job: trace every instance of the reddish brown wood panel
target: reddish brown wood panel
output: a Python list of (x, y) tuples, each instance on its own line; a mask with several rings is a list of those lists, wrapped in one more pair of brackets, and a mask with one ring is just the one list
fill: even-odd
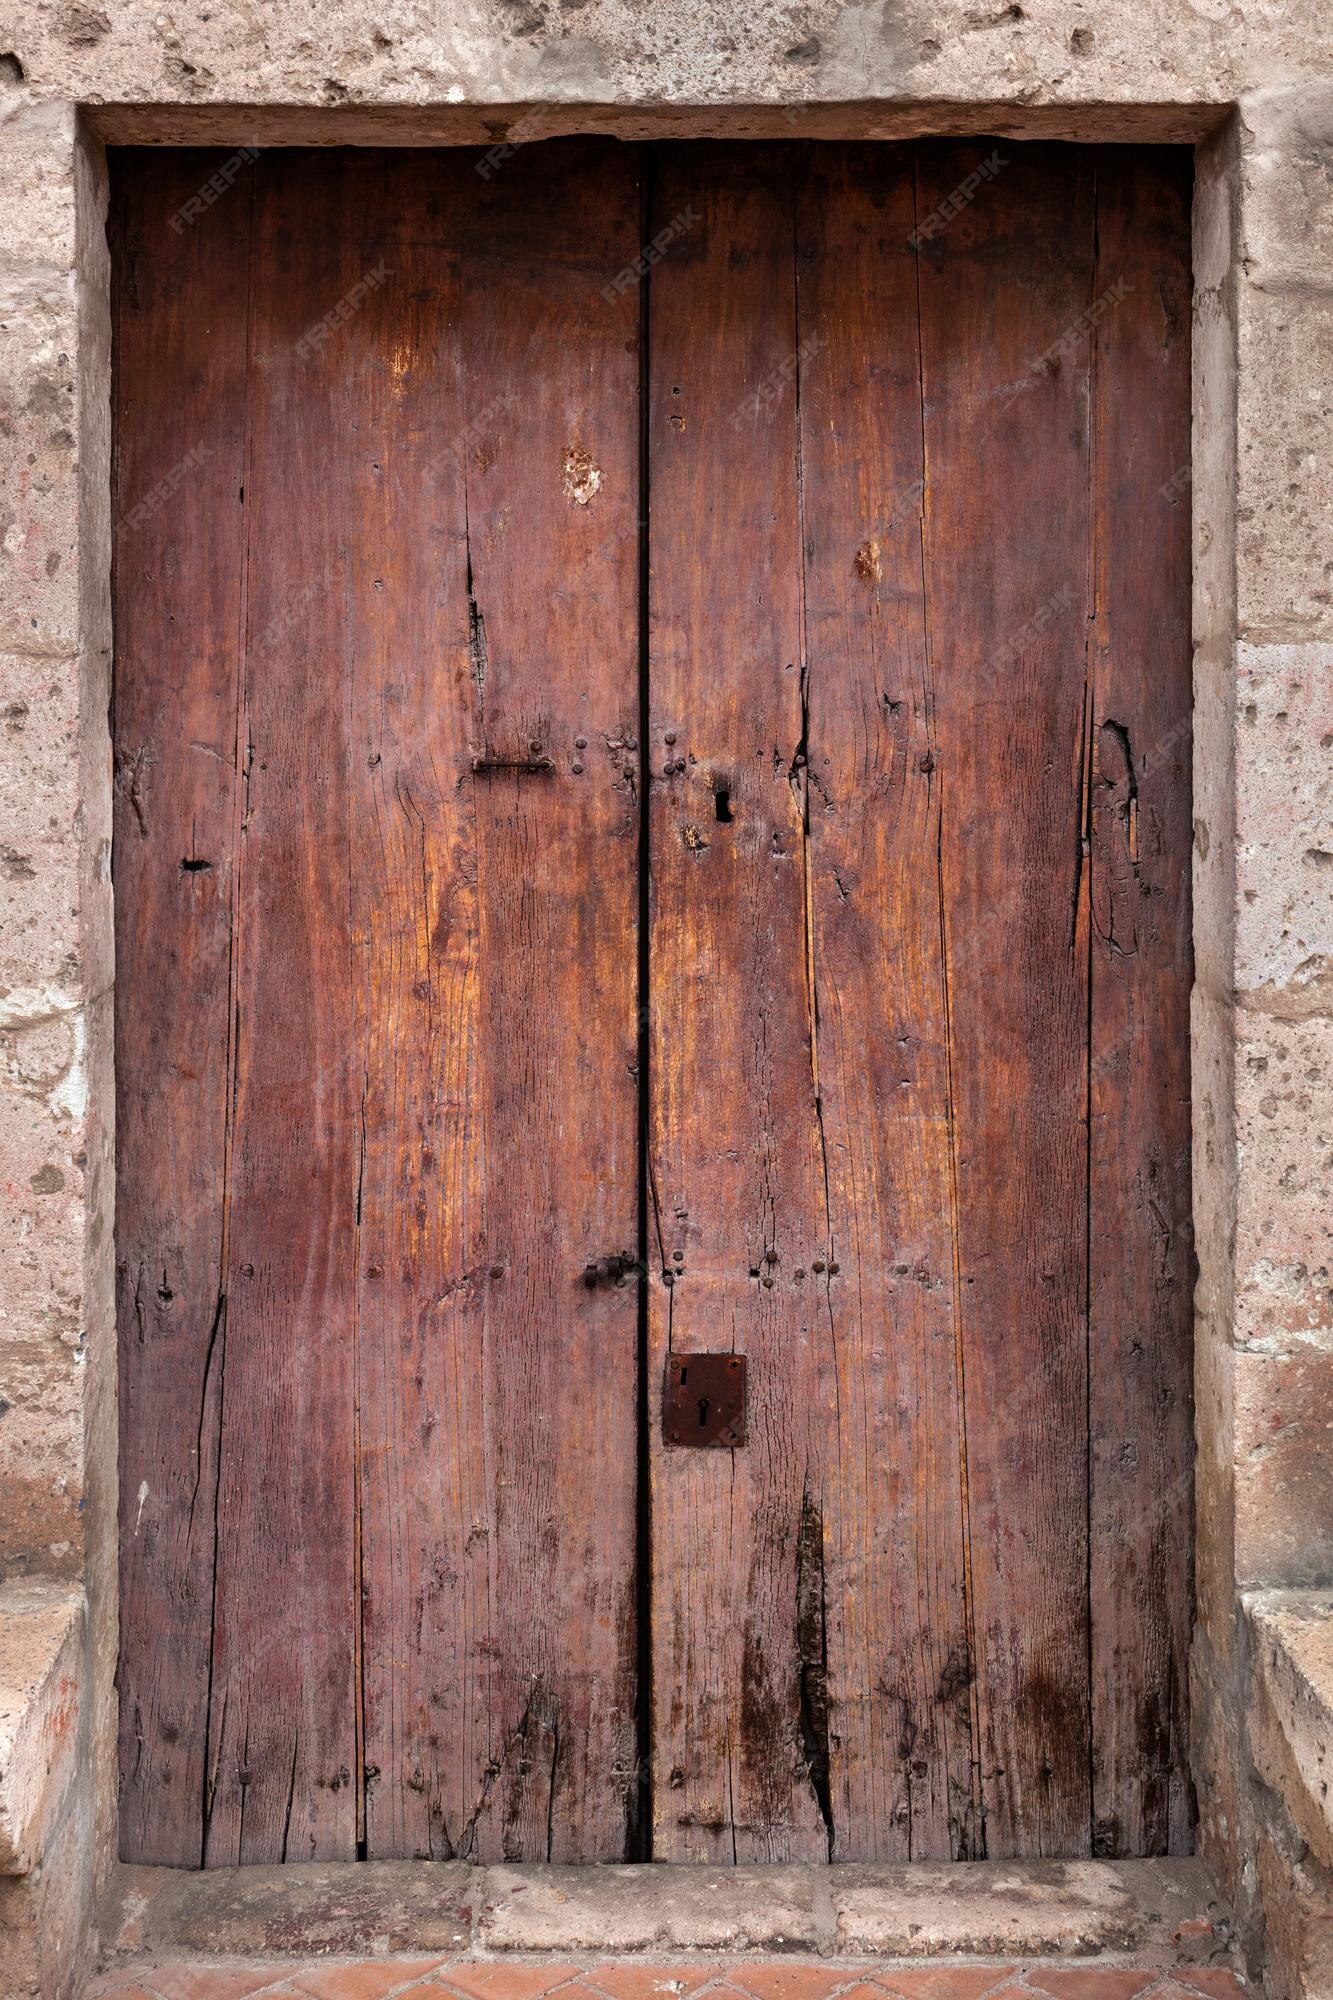
[[(230, 1106), (230, 959), (238, 832), (238, 694), (243, 625), (242, 574), (247, 329), (234, 298), (248, 265), (252, 194), (247, 172), (206, 233), (170, 230), (168, 221), (218, 167), (214, 154), (186, 151), (153, 155), (151, 170), (119, 174), (112, 241), (115, 278), (114, 551), (116, 618), (114, 887), (116, 900), (117, 1276), (121, 1514), (121, 1838), (143, 1862), (197, 1867), (202, 1856), (225, 1300), (223, 1192)], [(177, 394), (163, 394), (163, 356), (169, 353)]]
[(490, 1859), (624, 1859), (635, 1831), (637, 1236), (638, 299), (633, 286), (607, 301), (601, 289), (638, 251), (637, 155), (581, 142), (514, 159), (492, 185), (479, 181), (471, 156), (416, 165), (386, 196), (399, 234), (382, 253), (405, 273), (394, 360), (365, 416), (387, 479), (372, 523), (349, 524), (384, 634), (357, 677), (355, 763), (371, 773), (359, 866), (368, 1044), (361, 1321), (368, 1852)]
[[(184, 259), (169, 235), (154, 249), (163, 289), (191, 323), (214, 297), (248, 373), (247, 449), (232, 468), (249, 531), (229, 545), (206, 515), (160, 670), (230, 717), (231, 836), (240, 857), (209, 975), (224, 1075), (215, 1134), (206, 1092), (175, 1107), (212, 1175), (200, 1203), (225, 1271), (220, 1319), (190, 1317), (192, 1367), (142, 1427), (194, 1477), (194, 1450), (209, 1460), (197, 1511), (210, 1522), (206, 1588), (193, 1584), (180, 1680), (195, 1702), (192, 1780), (162, 1859), (227, 1862), (393, 1853), (620, 1860), (635, 1832), (636, 1288), (607, 1274), (636, 1250), (638, 298), (602, 291), (638, 252), (637, 155), (580, 143), (532, 157), (483, 194), (471, 156), (278, 154), (255, 171), (253, 257)], [(131, 1394), (126, 1463), (125, 1624), (147, 1642), (121, 1663), (132, 1706), (157, 1671), (158, 1578), (138, 1560), (130, 1519), (143, 1397)], [(140, 348), (159, 397), (178, 396), (212, 465), (214, 418), (149, 310)], [(123, 1244), (128, 1330), (166, 1197), (154, 1175), (137, 1187)], [(120, 905), (121, 952), (150, 992), (169, 962), (137, 884)], [(200, 645), (210, 577), (235, 608), (230, 651)], [(140, 871), (179, 869), (175, 823), (148, 823)], [(155, 204), (154, 163), (123, 166), (130, 202)], [(136, 1859), (158, 1807), (146, 1797), (122, 1839)], [(122, 621), (119, 678), (138, 689), (134, 626)], [(161, 1023), (155, 1009), (134, 1063), (150, 1077)], [(235, 999), (227, 1090), (227, 961)], [(189, 1528), (171, 1492), (163, 1532)]]
[(468, 459), (469, 546), (477, 702), (480, 952), (489, 970), (479, 1027), (485, 1089), (489, 1252), (503, 1269), (488, 1321), (488, 1450), (494, 1489), (490, 1708), (506, 1726), (477, 1777), (487, 1799), (478, 1857), (608, 1861), (638, 1854), (641, 1801), (637, 1758), (638, 1230), (639, 509), (639, 288), (613, 284), (639, 254), (641, 210), (637, 151), (592, 141), (565, 143), (513, 161), (470, 227), (464, 269), (463, 364), (476, 414), (504, 395), (507, 409)]
[[(1179, 1750), (1190, 1570), (1165, 1552), (1189, 1492), (1186, 1227), (1153, 1221), (1157, 1186), (1188, 1215), (1182, 1150), (1188, 962), (1187, 601), (1178, 524), (1145, 525), (1185, 422), (1174, 327), (1189, 282), (1181, 170), (1139, 155), (1108, 155), (1099, 248), (1098, 155), (1066, 148), (922, 145), (916, 148), (667, 154), (655, 219), (689, 205), (704, 220), (651, 278), (652, 868), (650, 1162), (668, 1291), (653, 1288), (653, 1354), (733, 1347), (748, 1353), (752, 1432), (733, 1469), (657, 1446), (653, 1490), (655, 1852), (712, 1858), (809, 1852), (809, 1793), (833, 1855), (1142, 1852), (1188, 1844), (1188, 1797)], [(1113, 775), (1117, 711), (1152, 687), (1146, 735), (1167, 734), (1150, 874), (1137, 864), (1155, 944), (1142, 965), (1122, 963), (1097, 928), (1127, 884), (1131, 778)], [(728, 786), (729, 822), (708, 823), (719, 773)], [(1145, 451), (1156, 392), (1174, 401)]]
[[(1084, 820), (1089, 575), (1088, 344), (1078, 325), (1093, 301), (1093, 158), (1080, 149), (1016, 148), (993, 180), (922, 247), (919, 264), (927, 499), (924, 542), (929, 630), (942, 666), (936, 682), (941, 802), (940, 868), (947, 958), (974, 1633), (987, 1853), (1082, 1854), (1090, 1850), (1087, 1491), (1087, 1257), (1088, 902)], [(989, 155), (985, 146), (919, 148), (918, 228)]]
[(1098, 297), (1125, 294), (1098, 322), (1093, 349), (1092, 503), (1095, 559), (1091, 787), (1090, 1565), (1094, 1852), (1104, 1856), (1188, 1852), (1192, 1831), (1186, 1676), (1191, 1611), (1192, 1447), (1189, 1056), (1191, 793), (1190, 523), (1188, 506), (1190, 327), (1190, 158), (1179, 151), (1107, 148), (1097, 157)]
[(831, 1801), (835, 1858), (963, 1858), (979, 1850), (967, 1599), (947, 1007), (939, 886), (941, 782), (932, 637), (927, 624), (922, 561), (923, 437), (914, 229), (914, 163), (910, 147), (817, 148), (798, 177), (796, 258), (801, 346), (798, 470), (805, 556), (806, 816), (814, 1065), (828, 1185), (830, 1272), (822, 1366), (831, 1393), (822, 1447)]
[(347, 292), (354, 253), (335, 211), (309, 220), (289, 212), (290, 154), (258, 164), (251, 266), (237, 287), (250, 349), (244, 586), (246, 643), (241, 695), (242, 812), (234, 920), (234, 1107), (226, 1191), (226, 1284), (205, 1848), (208, 1865), (355, 1857), (357, 1839), (354, 1233), (360, 1076), (354, 1045), (350, 963), (350, 864), (353, 812), (343, 691), (355, 645), (356, 609), (330, 492), (347, 435), (341, 378), (350, 342), (384, 339), (371, 301), (356, 333), (307, 348), (307, 331)]
[[(116, 162), (116, 835), (122, 1486), (122, 1845), (128, 1858), (187, 1864), (346, 1856), (705, 1861), (1150, 1853), (1189, 1847), (1184, 1666), (1190, 1613), (1188, 527), (1188, 161), (1167, 152), (982, 144), (622, 147), (594, 140), (474, 153), (360, 152), (128, 155)], [(748, 1358), (745, 1444), (697, 1452), (664, 1443), (657, 1411), (668, 1362), (697, 1351)]]
[(652, 1195), (649, 1380), (658, 1395), (668, 1354), (731, 1350), (748, 1355), (748, 1446), (728, 1453), (670, 1449), (651, 1426), (655, 1857), (676, 1861), (779, 1861), (827, 1857), (828, 1778), (806, 1746), (823, 1728), (821, 1440), (831, 1388), (816, 1359), (827, 1336), (829, 1235), (812, 1058), (804, 842), (800, 541), (796, 483), (796, 307), (790, 153), (780, 148), (692, 147), (662, 154), (652, 229), (689, 210), (702, 217), (659, 267), (652, 291), (649, 380), (651, 801), (650, 1168)]

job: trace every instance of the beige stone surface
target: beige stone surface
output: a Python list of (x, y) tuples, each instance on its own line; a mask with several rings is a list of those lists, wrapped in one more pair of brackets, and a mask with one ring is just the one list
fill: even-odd
[(1295, 1826), (1321, 1866), (1333, 1869), (1333, 1590), (1254, 1592), (1246, 1601), (1254, 1654), (1254, 1679), (1250, 1707), (1251, 1740), (1259, 1776), (1283, 1797)]
[[(109, 700), (109, 350), (102, 158), (75, 102), (113, 135), (177, 140), (482, 138), (576, 128), (905, 133), (965, 129), (1075, 137), (1208, 137), (1196, 154), (1194, 532), (1196, 657), (1194, 1070), (1199, 1476), (1195, 1754), (1204, 1849), (1240, 1894), (1255, 1939), (1259, 1889), (1271, 1905), (1273, 1996), (1313, 1994), (1327, 1962), (1318, 1857), (1302, 1864), (1270, 1783), (1251, 1783), (1236, 1581), (1333, 1583), (1333, 1351), (1329, 1312), (1333, 1045), (1333, 809), (1333, 42), (1326, 0), (1135, 0), (1100, 10), (1083, 1), (846, 0), (463, 0), (447, 8), (337, 0), (323, 6), (9, 0), (0, 59), (0, 1191), (0, 1575), (85, 1578), (91, 1645), (81, 1721), (87, 1778), (64, 1805), (59, 1865), (0, 1886), (13, 1991), (66, 1995), (86, 1947), (95, 1849), (107, 1865), (114, 1810), (115, 1529)], [(1250, 1727), (1256, 1749), (1294, 1740), (1275, 1671)], [(755, 1914), (756, 1937), (818, 1923), (795, 1890)], [(529, 1909), (552, 1933), (589, 1915), (546, 1890)]]
[[(104, 263), (88, 148), (70, 103), (33, 104), (0, 41), (0, 1197), (0, 1580), (0, 1653), (19, 1641), (18, 1594), (64, 1577), (87, 1585), (89, 1612), (77, 1623), (78, 1677), (65, 1671), (74, 1636), (67, 1639), (47, 1709), (37, 1697), (11, 1769), (32, 1779), (16, 1859), (39, 1864), (0, 1885), (4, 1994), (72, 2000), (93, 1952), (92, 1904), (111, 1855), (114, 1722), (114, 1333), (111, 1309), (111, 1186), (110, 938), (107, 558), (108, 386)], [(58, 1755), (41, 1717), (60, 1722)]]
[(1297, 289), (1263, 290), (1247, 283), (1238, 288), (1237, 616), (1239, 636), (1251, 642), (1333, 639), (1333, 548), (1327, 532), (1333, 516), (1333, 293)]
[(670, 1951), (674, 1949), (791, 1951), (819, 1949), (822, 1921), (815, 1890), (819, 1871), (797, 1867), (713, 1869), (664, 1866), (644, 1868), (610, 1866), (587, 1869), (570, 1867), (486, 1869), (473, 1905), (477, 1941), (488, 1951), (555, 1952), (578, 1951)]
[(79, 528), (77, 478), (76, 333), (73, 278), (68, 272), (20, 266), (0, 271), (0, 651), (61, 661), (77, 655), (79, 635)]
[(75, 1752), (83, 1656), (84, 1610), (82, 1591), (45, 1584), (12, 1582), (0, 1586), (0, 1874), (26, 1875), (40, 1864), (48, 1831), (64, 1804), (75, 1779)]
[(1264, 1991), (1267, 2000), (1329, 2000), (1333, 1993), (1333, 1879), (1311, 1859), (1264, 1832), (1258, 1842), (1257, 1871), (1265, 1918)]
[(117, 1869), (101, 1920), (104, 1951), (111, 1960), (140, 1955), (206, 1954), (221, 1957), (296, 1958), (413, 1952), (467, 1953), (472, 1946), (472, 1909), (484, 1882), (484, 1872), (464, 1863), (302, 1863), (193, 1871), (132, 1867)]
[(1324, 1582), (1330, 1570), (1330, 1528), (1333, 1512), (1333, 1351), (1309, 1347), (1273, 1355), (1254, 1351), (1238, 1353), (1235, 1360), (1235, 1570), (1240, 1586), (1277, 1582), (1294, 1586)]
[(1218, 1955), (1228, 1919), (1200, 1862), (1178, 1859), (1098, 1865), (1039, 1862), (879, 1866), (550, 1868), (542, 1866), (483, 1868), (433, 1863), (308, 1864), (190, 1872), (135, 1867), (118, 1870), (103, 1917), (104, 1949), (110, 1963), (179, 1956), (246, 1957), (278, 1963), (312, 1957), (427, 1951), (491, 1960), (533, 1953), (642, 1953), (658, 1961), (674, 1952), (862, 1958), (867, 1954), (914, 1959), (941, 1952), (964, 1957), (1131, 1954), (1140, 1967), (1206, 1962)]
[(29, 92), (0, 77), (0, 140), (8, 168), (10, 187), (21, 190), (21, 197), (0, 203), (0, 261), (11, 270), (31, 266), (68, 271), (74, 267), (76, 227), (72, 164), (76, 115), (72, 104), (62, 101), (34, 103)]
[(921, 1865), (898, 1869), (850, 1866), (833, 1870), (829, 1886), (836, 1920), (835, 1950), (912, 1957), (940, 1954), (1049, 1955), (1132, 1952), (1145, 1961), (1160, 1950), (1175, 1955), (1177, 1938), (1194, 1937), (1205, 1957), (1217, 1942), (1211, 1925), (1225, 1916), (1203, 1871), (1194, 1864), (1134, 1862), (1105, 1865), (1089, 1862), (985, 1863)]
[(1318, 1347), (1333, 1355), (1333, 1023), (1325, 1014), (1292, 1019), (1243, 1010), (1236, 1017), (1236, 1128), (1237, 1162), (1235, 1343), (1276, 1353), (1298, 1347)]
[(1276, 90), (1257, 90), (1246, 97), (1242, 117), (1244, 230), (1241, 251), (1248, 282), (1264, 288), (1333, 288), (1333, 91), (1327, 82)]
[(556, 0), (522, 0), (502, 8), (476, 0), (430, 10), (402, 0), (369, 10), (362, 0), (331, 0), (315, 14), (300, 6), (181, 8), (133, 0), (102, 8), (21, 0), (10, 8), (12, 44), (35, 94), (97, 102), (356, 104), (595, 102), (687, 103), (866, 99), (1226, 103), (1244, 90), (1293, 83), (1333, 68), (1320, 0), (1191, 0), (1146, 0), (1111, 11), (1076, 0), (1024, 7), (978, 6), (974, 0), (901, 0), (890, 10), (875, 0), (757, 0), (742, 9), (724, 0), (679, 0), (647, 9), (627, 0), (589, 0), (575, 9)]
[(76, 997), (78, 961), (71, 949), (71, 927), (78, 909), (79, 712), (76, 663), (70, 660), (0, 652), (0, 756), (22, 781), (6, 789), (0, 815), (0, 1035), (21, 1034), (29, 1017), (63, 1012)]
[[(1321, 983), (1324, 1013), (1333, 1015), (1333, 642), (1238, 647), (1235, 668), (1236, 748), (1236, 882), (1238, 897), (1235, 956), (1235, 984), (1272, 1011), (1314, 1012)], [(1333, 486), (1327, 514), (1333, 528)]]

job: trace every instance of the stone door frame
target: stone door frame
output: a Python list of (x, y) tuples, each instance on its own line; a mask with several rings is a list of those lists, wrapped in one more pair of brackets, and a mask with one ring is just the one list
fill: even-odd
[[(1333, 1839), (1314, 1775), (1327, 1751), (1333, 1651), (1333, 1356), (1326, 1245), (1333, 993), (1319, 766), (1333, 728), (1333, 594), (1318, 513), (1331, 494), (1319, 450), (1333, 456), (1333, 91), (1321, 84), (1227, 92), (1225, 101), (1054, 103), (978, 94), (949, 101), (541, 103), (176, 104), (127, 91), (113, 107), (9, 74), (0, 159), (15, 192), (0, 226), (0, 371), (14, 384), (14, 422), (0, 438), (5, 564), (0, 571), (0, 653), (6, 660), (0, 845), (9, 915), (0, 979), (1, 1151), (12, 1211), (5, 1233), (8, 1303), (0, 1329), (5, 1580), (0, 1591), (0, 1920), (32, 1958), (31, 1991), (69, 1993), (95, 1950), (94, 1905), (115, 1869), (116, 1469), (112, 1005), (110, 671), (109, 265), (104, 232), (107, 144), (465, 144), (494, 150), (567, 131), (659, 136), (902, 138), (938, 134), (1194, 145), (1193, 470), (1171, 502), (1192, 507), (1195, 676), (1192, 1096), (1196, 1254), (1197, 1620), (1192, 1673), (1200, 1851), (1236, 1910), (1256, 1966), (1266, 1950), (1271, 1993), (1297, 1995), (1322, 1949)], [(230, 188), (203, 186), (195, 228)]]

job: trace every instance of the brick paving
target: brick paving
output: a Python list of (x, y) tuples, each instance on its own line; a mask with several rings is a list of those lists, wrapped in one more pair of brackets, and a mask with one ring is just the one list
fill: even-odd
[(622, 1961), (592, 1965), (396, 1959), (280, 1966), (211, 1967), (183, 1960), (128, 1966), (97, 1979), (85, 1991), (85, 2000), (401, 2000), (656, 2000), (856, 2000), (1240, 2000), (1247, 1990), (1232, 1972), (1219, 1968), (1129, 1969), (1079, 1965), (1008, 1966), (930, 1965), (848, 1969), (783, 1962), (673, 1967)]

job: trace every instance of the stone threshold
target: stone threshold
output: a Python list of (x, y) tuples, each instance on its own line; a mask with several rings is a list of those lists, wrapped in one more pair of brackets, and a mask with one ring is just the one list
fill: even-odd
[(954, 1960), (1068, 1960), (1162, 1968), (1226, 1964), (1231, 1917), (1200, 1861), (1184, 1860), (1116, 1862), (1001, 1862), (712, 1868), (664, 1865), (479, 1867), (433, 1862), (306, 1864), (192, 1872), (121, 1866), (111, 1883), (101, 1929), (104, 1966), (162, 1957), (276, 1961), (444, 1953), (456, 1961), (639, 1955), (678, 1962), (694, 1954), (813, 1958), (823, 1962)]

